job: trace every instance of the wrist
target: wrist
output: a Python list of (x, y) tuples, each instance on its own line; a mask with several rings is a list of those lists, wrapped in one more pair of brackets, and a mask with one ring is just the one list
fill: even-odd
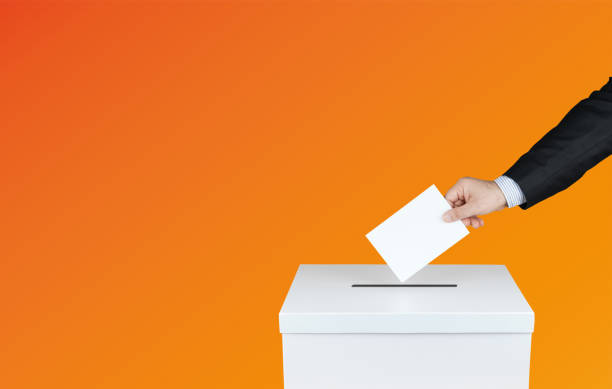
[(507, 176), (500, 176), (493, 181), (502, 193), (505, 199), (506, 206), (510, 208), (525, 203), (526, 199), (519, 185), (511, 178)]
[(497, 210), (502, 209), (508, 206), (507, 198), (506, 197), (503, 191), (500, 187), (496, 182), (497, 181), (488, 181), (491, 185), (491, 189), (494, 197), (493, 198), (495, 206)]

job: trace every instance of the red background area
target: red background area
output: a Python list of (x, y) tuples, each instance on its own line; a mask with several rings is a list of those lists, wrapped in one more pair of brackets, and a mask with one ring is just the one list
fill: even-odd
[[(21, 5), (5, 3), (0, 6), (0, 164), (2, 219), (0, 226), (0, 386), (7, 388), (111, 388), (282, 387), (282, 356), (276, 316), (299, 263), (383, 263), (363, 235), (434, 182), (443, 192), (463, 175), (492, 179), (503, 172), (577, 102), (606, 83), (612, 68), (612, 7), (596, 4), (393, 3), (295, 4), (230, 2), (201, 4), (135, 3)], [(612, 165), (607, 159), (570, 189), (526, 211), (515, 208), (484, 217), (487, 222), (434, 262), (506, 264), (536, 313), (531, 379), (533, 388), (612, 387), (612, 290), (610, 261)]]

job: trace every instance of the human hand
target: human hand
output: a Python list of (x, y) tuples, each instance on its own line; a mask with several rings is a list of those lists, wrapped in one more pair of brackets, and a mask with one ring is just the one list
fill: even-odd
[(507, 204), (503, 193), (494, 181), (486, 181), (468, 177), (458, 179), (457, 183), (450, 188), (445, 197), (452, 208), (443, 214), (443, 220), (447, 222), (452, 222), (461, 219), (464, 224), (476, 228), (483, 226), (485, 222), (477, 215), (482, 215), (505, 208)]

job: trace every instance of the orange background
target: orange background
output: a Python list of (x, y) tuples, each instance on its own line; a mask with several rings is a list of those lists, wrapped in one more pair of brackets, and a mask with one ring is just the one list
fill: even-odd
[[(363, 235), (434, 182), (444, 192), (462, 175), (493, 179), (504, 171), (576, 103), (606, 82), (612, 70), (612, 6), (589, 4), (384, 3), (300, 4), (260, 3), (169, 4), (161, 3), (0, 5), (0, 199), (2, 218), (0, 237), (0, 385), (4, 388), (121, 388), (282, 387), (282, 356), (276, 316), (299, 263), (383, 263)], [(532, 388), (612, 388), (612, 264), (610, 260), (612, 160), (606, 160), (568, 190), (526, 211), (515, 208), (484, 217), (487, 223), (437, 259), (435, 263), (506, 263), (536, 314), (531, 377)]]

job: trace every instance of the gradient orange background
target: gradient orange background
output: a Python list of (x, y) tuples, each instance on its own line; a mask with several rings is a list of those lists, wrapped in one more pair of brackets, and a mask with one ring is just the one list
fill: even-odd
[[(300, 4), (260, 3), (173, 4), (169, 3), (0, 5), (0, 163), (2, 218), (0, 237), (0, 386), (4, 388), (123, 388), (282, 387), (282, 356), (276, 316), (299, 263), (383, 263), (363, 235), (434, 182), (444, 192), (462, 175), (491, 179), (502, 173), (577, 102), (604, 84), (612, 73), (612, 6), (589, 4), (384, 3)], [(568, 190), (526, 211), (517, 208), (484, 217), (487, 223), (440, 257), (435, 263), (506, 263), (537, 315), (532, 352), (531, 388), (612, 388), (612, 264), (610, 260), (612, 161), (607, 159)]]

